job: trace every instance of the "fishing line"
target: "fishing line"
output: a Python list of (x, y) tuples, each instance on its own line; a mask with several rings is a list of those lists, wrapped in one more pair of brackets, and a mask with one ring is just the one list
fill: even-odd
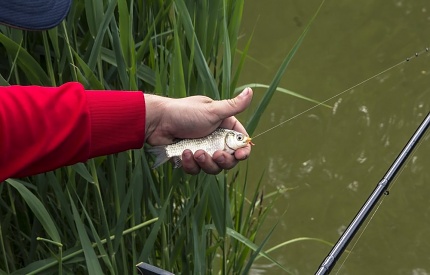
[(327, 102), (359, 86), (364, 84), (369, 81), (395, 68), (399, 66), (404, 63), (408, 62), (426, 52), (429, 52), (429, 48), (427, 46), (425, 49), (420, 52), (416, 52), (414, 55), (407, 58), (396, 64), (391, 66), (376, 74), (356, 84), (337, 94), (311, 107), (276, 125), (252, 137), (252, 139), (256, 139), (255, 138), (264, 134), (280, 126), (294, 119)]
[(346, 256), (344, 260), (340, 265), (339, 268), (336, 273), (337, 274), (339, 273), (343, 266), (345, 264), (349, 257), (352, 253), (355, 247), (359, 241), (366, 230), (368, 226), (373, 219), (376, 213), (379, 209), (381, 205), (385, 198), (384, 196), (378, 204), (375, 210), (372, 214), (368, 221), (354, 243), (349, 251)]
[[(372, 214), (368, 220), (360, 233), (353, 244), (351, 248), (347, 254), (345, 258), (340, 265), (338, 270), (337, 270), (336, 274), (338, 274), (348, 259), (355, 247), (358, 243), (365, 232), (368, 226), (371, 222), (378, 211), (380, 207), (384, 201), (386, 196), (388, 196), (389, 192), (389, 190), (387, 190), (385, 196), (383, 196)], [(397, 175), (396, 176), (394, 180), (392, 181), (390, 190), (394, 190), (393, 189), (398, 179), (405, 169), (409, 164), (412, 158), (408, 158)], [(422, 140), (421, 142), (419, 142), (414, 150), (415, 153), (412, 153), (411, 157), (415, 156), (423, 142)], [(427, 134), (424, 139), (425, 140), (429, 139), (430, 134)]]

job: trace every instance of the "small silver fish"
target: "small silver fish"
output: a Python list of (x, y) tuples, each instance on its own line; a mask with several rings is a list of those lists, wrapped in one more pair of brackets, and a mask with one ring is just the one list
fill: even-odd
[(174, 168), (178, 168), (182, 166), (182, 154), (184, 150), (189, 149), (194, 153), (200, 149), (205, 151), (212, 156), (218, 150), (223, 150), (231, 154), (232, 154), (238, 149), (244, 147), (248, 144), (252, 144), (251, 139), (245, 134), (232, 130), (222, 128), (218, 128), (208, 136), (194, 139), (184, 139), (169, 145), (159, 146), (155, 146), (148, 149), (148, 152), (154, 154), (156, 158), (153, 167), (156, 168), (172, 158), (174, 162)]

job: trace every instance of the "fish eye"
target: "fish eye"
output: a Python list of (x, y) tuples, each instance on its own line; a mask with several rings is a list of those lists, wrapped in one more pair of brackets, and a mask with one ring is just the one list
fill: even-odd
[(242, 141), (243, 139), (243, 135), (238, 135), (237, 138), (238, 141)]

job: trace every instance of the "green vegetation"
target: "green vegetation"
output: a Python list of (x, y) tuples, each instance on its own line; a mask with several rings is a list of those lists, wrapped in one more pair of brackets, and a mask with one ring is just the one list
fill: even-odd
[[(135, 271), (134, 265), (143, 261), (176, 273), (189, 274), (221, 273), (226, 274), (246, 274), (257, 257), (264, 257), (287, 271), (265, 252), (263, 247), (270, 236), (257, 241), (257, 234), (276, 196), (284, 190), (275, 193), (273, 198), (264, 197), (257, 187), (252, 199), (245, 199), (248, 178), (238, 180), (236, 169), (216, 176), (205, 175), (187, 176), (180, 170), (173, 170), (169, 164), (154, 170), (150, 169), (151, 157), (142, 149), (93, 159), (84, 164), (78, 164), (20, 180), (10, 179), (0, 185), (0, 273), (33, 274), (65, 273), (70, 274), (130, 274)], [(148, 1), (113, 0), (109, 1), (75, 0), (67, 19), (57, 28), (43, 32), (30, 32), (0, 26), (0, 85), (27, 84), (54, 86), (70, 81), (78, 81), (91, 89), (142, 90), (172, 97), (182, 97), (200, 94), (216, 99), (231, 98), (235, 92), (250, 42), (242, 49), (238, 63), (234, 65), (244, 1), (226, 0), (192, 1), (188, 0)], [(279, 80), (308, 30), (309, 25), (286, 59), (248, 125), (249, 133), (253, 132), (272, 95), (276, 91)]]

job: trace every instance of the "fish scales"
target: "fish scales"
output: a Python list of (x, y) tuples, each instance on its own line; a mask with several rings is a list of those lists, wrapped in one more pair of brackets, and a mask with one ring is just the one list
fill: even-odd
[(182, 155), (182, 152), (187, 149), (192, 150), (193, 154), (198, 150), (202, 149), (212, 156), (217, 150), (223, 150), (225, 146), (225, 136), (226, 132), (225, 129), (219, 128), (209, 135), (203, 138), (191, 139), (185, 139), (166, 147), (167, 156), (170, 158)]

